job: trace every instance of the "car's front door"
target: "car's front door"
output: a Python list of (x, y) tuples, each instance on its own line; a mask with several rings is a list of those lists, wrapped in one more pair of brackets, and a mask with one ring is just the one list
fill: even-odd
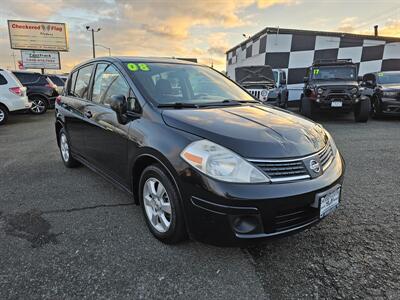
[(124, 124), (119, 123), (115, 112), (110, 107), (111, 96), (123, 94), (128, 100), (130, 93), (130, 89), (126, 81), (114, 65), (107, 63), (100, 63), (96, 66), (91, 95), (91, 102), (86, 108), (86, 113), (91, 115), (89, 122), (90, 126), (86, 132), (86, 151), (89, 162), (102, 171), (125, 186), (129, 188), (128, 177), (128, 155), (127, 151), (128, 145), (128, 134), (130, 123)]

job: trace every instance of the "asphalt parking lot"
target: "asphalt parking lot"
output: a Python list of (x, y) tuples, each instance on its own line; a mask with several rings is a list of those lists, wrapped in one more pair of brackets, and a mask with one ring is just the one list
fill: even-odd
[(400, 154), (400, 118), (388, 118), (363, 124), (353, 122), (352, 116), (324, 116), (320, 121), (332, 134), (346, 161), (347, 167), (342, 203), (338, 211), (314, 227), (299, 234), (271, 241), (266, 244), (247, 249), (214, 247), (190, 241), (174, 246), (163, 245), (151, 236), (145, 225), (140, 208), (133, 205), (130, 196), (114, 187), (87, 168), (66, 169), (60, 159), (54, 133), (54, 111), (42, 116), (20, 115), (11, 117), (7, 125), (0, 128), (0, 299), (44, 298), (48, 299), (71, 298), (117, 299), (134, 298), (213, 298), (298, 299), (367, 298), (400, 299)]

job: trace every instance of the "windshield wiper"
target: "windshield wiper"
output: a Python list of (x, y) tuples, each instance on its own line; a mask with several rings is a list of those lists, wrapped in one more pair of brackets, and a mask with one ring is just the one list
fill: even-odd
[(260, 103), (260, 101), (254, 100), (238, 100), (230, 99), (226, 99), (221, 102), (223, 103)]
[(161, 108), (199, 108), (199, 106), (198, 104), (184, 103), (180, 102), (176, 102), (174, 103), (170, 103), (160, 104), (156, 107)]

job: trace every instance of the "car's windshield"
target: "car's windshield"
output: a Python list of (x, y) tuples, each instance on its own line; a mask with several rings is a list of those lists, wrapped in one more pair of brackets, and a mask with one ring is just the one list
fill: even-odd
[(275, 82), (278, 82), (278, 71), (274, 70), (273, 69), (273, 74)]
[(317, 80), (333, 80), (337, 79), (346, 80), (356, 80), (357, 78), (357, 74), (356, 69), (355, 67), (347, 66), (322, 66), (318, 67), (314, 67), (312, 70), (312, 74), (311, 72), (312, 79)]
[(195, 65), (171, 63), (138, 63), (133, 62), (124, 64), (126, 68), (136, 85), (144, 95), (157, 104), (161, 105), (177, 103), (184, 104), (194, 104), (215, 103), (225, 101), (255, 101), (253, 97), (221, 74), (207, 67)]
[(396, 84), (394, 83), (400, 84), (400, 73), (378, 73), (377, 79), (378, 83), (383, 84)]

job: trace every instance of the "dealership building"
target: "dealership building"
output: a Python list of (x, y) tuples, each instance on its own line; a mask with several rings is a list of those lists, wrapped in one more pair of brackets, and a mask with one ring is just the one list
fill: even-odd
[(378, 36), (374, 35), (362, 35), (345, 33), (287, 29), (268, 27), (226, 52), (227, 64), (227, 74), (230, 78), (235, 79), (235, 68), (242, 66), (250, 66), (269, 65), (274, 69), (283, 69), (286, 73), (289, 92), (289, 100), (299, 100), (303, 86), (303, 81), (307, 68), (311, 66), (313, 61), (319, 59), (350, 59), (358, 65), (358, 71), (359, 75), (371, 72), (400, 70), (400, 38)]

